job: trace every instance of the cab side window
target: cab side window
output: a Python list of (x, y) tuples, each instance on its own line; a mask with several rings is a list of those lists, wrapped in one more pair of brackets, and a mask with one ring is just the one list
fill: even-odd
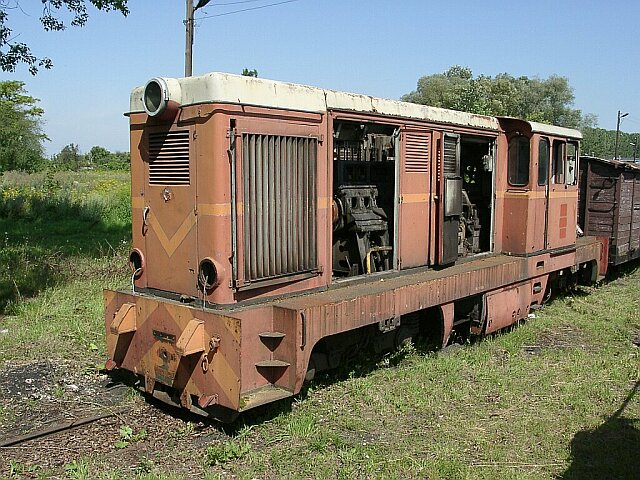
[(541, 138), (539, 142), (538, 157), (538, 185), (541, 186), (547, 185), (548, 181), (549, 170), (550, 156), (550, 147), (549, 140), (545, 138)]
[(508, 174), (508, 183), (513, 186), (526, 186), (529, 181), (530, 149), (530, 142), (528, 138), (523, 136), (516, 136), (511, 139), (509, 143)]
[(578, 147), (577, 143), (571, 142), (567, 144), (566, 167), (566, 185), (575, 185), (577, 182), (577, 171)]
[(553, 184), (565, 184), (565, 159), (566, 143), (561, 141), (554, 141), (553, 146)]

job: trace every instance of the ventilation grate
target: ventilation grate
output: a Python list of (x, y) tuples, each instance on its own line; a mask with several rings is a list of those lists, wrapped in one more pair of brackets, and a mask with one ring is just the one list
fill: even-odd
[(189, 130), (184, 129), (166, 132), (151, 132), (149, 135), (149, 185), (190, 185), (189, 158)]
[(445, 174), (459, 175), (458, 160), (458, 136), (453, 136), (445, 135), (444, 142), (444, 159), (443, 168)]
[(243, 134), (243, 189), (244, 207), (243, 218), (244, 240), (244, 271), (246, 280), (253, 281), (279, 277), (316, 270), (316, 182), (317, 138), (253, 134)]
[(430, 151), (430, 136), (423, 134), (412, 134), (408, 133), (406, 136), (406, 147), (405, 172), (410, 173), (429, 173)]

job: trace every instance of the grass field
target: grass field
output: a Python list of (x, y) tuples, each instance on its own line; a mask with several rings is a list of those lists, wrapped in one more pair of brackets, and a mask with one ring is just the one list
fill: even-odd
[[(146, 425), (165, 423), (171, 431), (149, 435), (130, 417), (118, 428), (95, 433), (111, 449), (65, 458), (63, 468), (48, 470), (9, 462), (0, 466), (8, 477), (40, 478), (286, 478), (579, 479), (640, 479), (640, 348), (640, 269), (637, 264), (623, 270), (616, 279), (560, 297), (536, 313), (536, 318), (513, 330), (480, 341), (435, 352), (422, 351), (419, 346), (381, 358), (366, 358), (314, 381), (297, 398), (248, 413), (235, 426), (201, 425), (196, 417), (173, 423), (155, 414)], [(126, 253), (129, 247), (128, 186), (126, 177), (91, 173), (55, 179), (56, 196), (39, 201), (6, 199), (6, 192), (39, 187), (31, 177), (3, 178), (0, 231), (5, 236), (2, 246), (1, 300), (4, 317), (0, 321), (0, 360), (24, 362), (44, 357), (76, 362), (80, 368), (105, 359), (101, 288), (127, 285)], [(133, 408), (142, 401), (128, 396)]]
[(122, 285), (127, 273), (126, 260), (130, 244), (130, 182), (128, 172), (75, 172), (42, 173), (30, 175), (10, 172), (0, 178), (0, 316), (5, 316), (2, 328), (9, 330), (9, 335), (0, 335), (0, 360), (20, 358), (40, 358), (44, 354), (72, 358), (86, 348), (102, 349), (104, 344), (100, 330), (101, 300), (99, 293), (102, 287)]

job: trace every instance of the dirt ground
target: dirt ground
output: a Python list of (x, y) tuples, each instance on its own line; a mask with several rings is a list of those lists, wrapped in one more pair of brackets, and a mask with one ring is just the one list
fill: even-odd
[(203, 478), (202, 455), (206, 445), (228, 438), (221, 425), (211, 422), (204, 422), (198, 417), (146, 401), (126, 386), (103, 372), (83, 370), (71, 362), (55, 363), (46, 360), (31, 363), (5, 364), (0, 370), (0, 444), (34, 432), (41, 432), (56, 426), (63, 426), (75, 421), (105, 416), (95, 421), (0, 448), (0, 476), (35, 478), (43, 476), (50, 478), (65, 477), (89, 458), (92, 467), (101, 466), (103, 471), (113, 471), (115, 476), (152, 472), (170, 472), (182, 478)]

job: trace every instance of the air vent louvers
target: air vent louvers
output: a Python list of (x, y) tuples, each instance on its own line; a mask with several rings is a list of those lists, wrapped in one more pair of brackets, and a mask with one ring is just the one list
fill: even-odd
[(189, 130), (184, 129), (165, 132), (151, 132), (149, 135), (149, 185), (190, 185), (189, 156)]
[(429, 173), (430, 151), (430, 137), (423, 134), (406, 134), (406, 147), (405, 170), (408, 173)]

